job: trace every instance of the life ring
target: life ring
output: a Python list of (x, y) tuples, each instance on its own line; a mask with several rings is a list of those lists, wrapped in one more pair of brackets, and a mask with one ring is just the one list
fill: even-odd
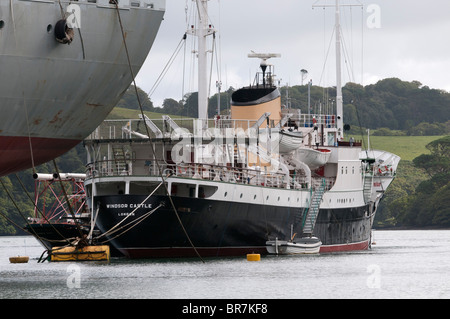
[(58, 42), (64, 44), (69, 44), (73, 41), (74, 37), (74, 33), (73, 29), (68, 27), (66, 20), (67, 19), (60, 19), (55, 25), (55, 37)]
[(169, 168), (165, 168), (167, 169), (164, 169), (163, 174), (165, 177), (169, 177), (169, 176), (173, 175), (173, 170)]
[(180, 175), (186, 175), (187, 173), (187, 168), (184, 168), (184, 172), (181, 166), (178, 166), (178, 170)]

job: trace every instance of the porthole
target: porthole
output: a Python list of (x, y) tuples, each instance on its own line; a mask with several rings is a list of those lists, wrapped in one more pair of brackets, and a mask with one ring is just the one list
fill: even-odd
[(53, 27), (50, 23), (47, 27), (47, 33), (52, 33)]
[(225, 192), (224, 195), (225, 198), (227, 196), (227, 192)]
[(254, 199), (256, 199), (256, 195), (254, 195)]
[(270, 199), (269, 198), (269, 196), (267, 194), (266, 200)]
[(5, 22), (2, 20), (0, 20), (0, 29), (1, 29), (5, 26)]
[(243, 194), (242, 192), (240, 195), (240, 198), (242, 198)]
[(280, 201), (280, 197), (278, 197), (278, 201)]

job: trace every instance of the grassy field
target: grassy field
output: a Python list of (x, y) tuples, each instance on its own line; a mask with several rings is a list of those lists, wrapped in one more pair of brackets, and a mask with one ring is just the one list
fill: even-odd
[[(140, 110), (135, 110), (123, 108), (121, 108), (115, 107), (108, 116), (107, 119), (139, 119), (139, 115), (141, 114)], [(154, 112), (149, 112), (145, 111), (144, 114), (148, 116), (149, 118), (154, 119), (161, 119), (161, 118), (163, 114)]]
[[(416, 157), (422, 154), (427, 154), (431, 153), (424, 147), (429, 143), (442, 137), (443, 136), (370, 136), (370, 148), (375, 149), (384, 150), (395, 154), (401, 157), (402, 160), (408, 161), (412, 161)], [(363, 145), (367, 145), (367, 137), (366, 135), (365, 140)], [(359, 139), (356, 136), (355, 139)]]

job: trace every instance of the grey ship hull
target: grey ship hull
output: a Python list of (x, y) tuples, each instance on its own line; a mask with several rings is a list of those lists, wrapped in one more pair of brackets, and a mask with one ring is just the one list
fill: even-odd
[[(107, 0), (78, 1), (74, 2), (80, 9), (80, 28), (74, 29), (75, 35), (73, 42), (69, 45), (60, 43), (55, 40), (54, 26), (63, 17), (59, 1), (41, 0), (0, 0), (0, 69), (1, 74), (0, 99), (0, 176), (28, 168), (48, 161), (64, 153), (80, 142), (100, 124), (119, 100), (130, 84), (132, 80), (118, 17), (116, 7)], [(153, 9), (148, 1), (137, 1), (119, 1), (119, 10), (133, 71), (136, 75), (144, 62), (152, 46), (164, 15), (165, 0), (152, 1)], [(70, 2), (61, 1), (61, 8), (65, 11)]]

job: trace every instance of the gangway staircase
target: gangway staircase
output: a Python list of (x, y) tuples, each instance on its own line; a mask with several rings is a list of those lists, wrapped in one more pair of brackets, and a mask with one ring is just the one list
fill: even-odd
[(310, 236), (311, 237), (313, 233), (317, 218), (319, 211), (320, 206), (325, 190), (326, 183), (325, 179), (322, 179), (320, 186), (316, 188), (312, 195), (309, 207), (304, 215), (303, 223), (302, 228), (304, 237)]
[(112, 151), (114, 159), (115, 167), (118, 174), (125, 172), (127, 176), (128, 174), (125, 151), (124, 151), (123, 147), (117, 146), (113, 146)]
[(371, 201), (372, 194), (373, 176), (374, 175), (373, 172), (366, 172), (364, 176), (363, 192), (364, 200), (366, 204), (370, 201)]

